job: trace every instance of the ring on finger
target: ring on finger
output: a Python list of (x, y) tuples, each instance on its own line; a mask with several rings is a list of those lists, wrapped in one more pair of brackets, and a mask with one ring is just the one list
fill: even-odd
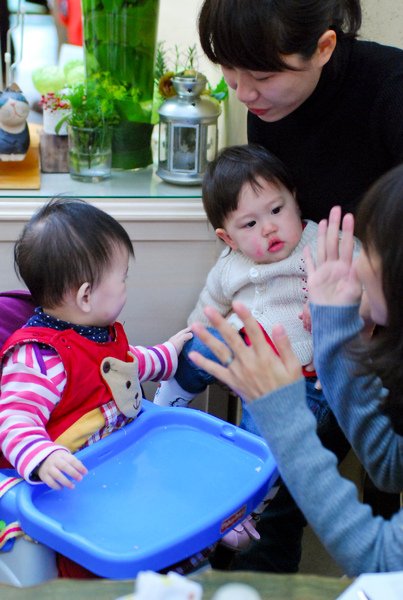
[(230, 366), (234, 359), (234, 355), (231, 353), (225, 361), (222, 361), (223, 366), (228, 367)]

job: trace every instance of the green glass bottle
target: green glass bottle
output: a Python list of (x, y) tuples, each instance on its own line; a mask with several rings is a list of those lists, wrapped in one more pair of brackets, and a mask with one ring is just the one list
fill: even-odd
[(154, 88), (154, 68), (159, 8), (159, 0), (82, 0), (84, 39), (84, 52), (87, 77), (104, 76), (117, 85), (116, 104), (120, 117), (120, 123), (114, 127), (112, 146), (112, 168), (133, 169), (147, 166), (152, 163), (151, 145), (153, 92)]

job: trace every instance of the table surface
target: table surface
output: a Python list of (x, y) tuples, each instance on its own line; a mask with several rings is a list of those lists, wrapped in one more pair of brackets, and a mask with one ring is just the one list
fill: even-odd
[[(210, 570), (199, 575), (195, 575), (190, 578), (203, 584), (203, 600), (211, 600), (214, 593), (219, 587), (227, 583), (239, 582), (251, 585), (260, 593), (262, 600), (334, 600), (353, 582), (346, 578), (340, 579), (306, 575), (281, 575), (240, 572), (223, 572)], [(97, 600), (114, 600), (119, 597), (134, 592), (134, 580), (75, 580), (59, 579), (47, 582), (43, 585), (26, 588), (18, 588), (0, 585), (0, 594), (1, 600), (33, 600), (39, 598), (43, 600), (79, 600), (93, 597)]]
[[(192, 199), (201, 200), (201, 185), (176, 185), (167, 183), (157, 176), (155, 164), (147, 167), (133, 170), (126, 170), (112, 169), (111, 178), (96, 183), (76, 181), (72, 179), (68, 173), (40, 173), (40, 189), (0, 189), (0, 202), (4, 199), (33, 199), (48, 198), (58, 194), (87, 198), (117, 198), (126, 199), (141, 198), (165, 200), (174, 199)], [(36, 149), (39, 145), (41, 126), (35, 123), (30, 123), (31, 146)], [(7, 167), (12, 169), (14, 163), (4, 163)]]
[(200, 186), (186, 186), (172, 185), (164, 182), (156, 175), (153, 165), (136, 171), (113, 171), (110, 179), (97, 183), (86, 183), (75, 181), (67, 174), (42, 174), (40, 190), (0, 189), (0, 221), (17, 221), (26, 220), (43, 205), (43, 202), (57, 195), (78, 197), (94, 203), (120, 221), (134, 220), (139, 221), (191, 221), (206, 224), (207, 218), (202, 203)]
[(176, 185), (167, 183), (161, 180), (156, 174), (154, 165), (145, 168), (131, 171), (113, 170), (110, 178), (97, 183), (85, 182), (80, 182), (72, 179), (69, 174), (51, 174), (41, 173), (41, 184), (39, 190), (19, 189), (0, 189), (0, 198), (39, 198), (50, 197), (57, 194), (79, 196), (83, 198), (100, 198), (104, 197), (117, 198), (152, 198), (156, 199), (175, 198), (188, 198), (201, 199), (201, 185)]

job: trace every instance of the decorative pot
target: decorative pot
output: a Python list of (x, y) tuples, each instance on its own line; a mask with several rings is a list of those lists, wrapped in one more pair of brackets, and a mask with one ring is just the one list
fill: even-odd
[(60, 121), (71, 113), (71, 109), (63, 109), (55, 110), (44, 108), (43, 113), (43, 132), (50, 135), (54, 135), (67, 136), (67, 122), (64, 122), (61, 126), (60, 130), (56, 133), (56, 127)]

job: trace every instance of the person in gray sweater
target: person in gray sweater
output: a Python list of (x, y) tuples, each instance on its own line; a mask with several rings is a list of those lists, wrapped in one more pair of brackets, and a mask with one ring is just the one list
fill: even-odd
[[(313, 331), (315, 364), (327, 399), (343, 431), (375, 484), (385, 491), (400, 492), (403, 488), (403, 317), (401, 309), (403, 289), (403, 244), (401, 238), (401, 224), (403, 216), (403, 164), (380, 178), (369, 190), (359, 208), (356, 219), (356, 232), (362, 243), (361, 255), (353, 262), (353, 240), (354, 218), (350, 213), (343, 218), (341, 243), (338, 247), (338, 234), (341, 217), (341, 207), (331, 209), (328, 221), (320, 221), (316, 266), (308, 250), (306, 256)], [(214, 352), (222, 364), (210, 361), (195, 353), (190, 356), (194, 362), (230, 386), (248, 401), (247, 408), (274, 455), (281, 475), (296, 502), (327, 549), (350, 577), (365, 572), (382, 572), (403, 570), (403, 508), (389, 520), (373, 515), (371, 507), (360, 502), (355, 485), (340, 475), (335, 455), (324, 448), (317, 435), (315, 419), (307, 407), (300, 366), (282, 325), (273, 329), (273, 338), (279, 352), (277, 357), (265, 342), (259, 327), (247, 308), (236, 302), (233, 308), (245, 324), (252, 346), (245, 346), (222, 317), (211, 307), (206, 308), (206, 315), (226, 340), (226, 346), (210, 335), (201, 323), (195, 324), (192, 329)], [(373, 322), (381, 326), (373, 337), (363, 334), (363, 322), (359, 315), (359, 303), (364, 292)]]

